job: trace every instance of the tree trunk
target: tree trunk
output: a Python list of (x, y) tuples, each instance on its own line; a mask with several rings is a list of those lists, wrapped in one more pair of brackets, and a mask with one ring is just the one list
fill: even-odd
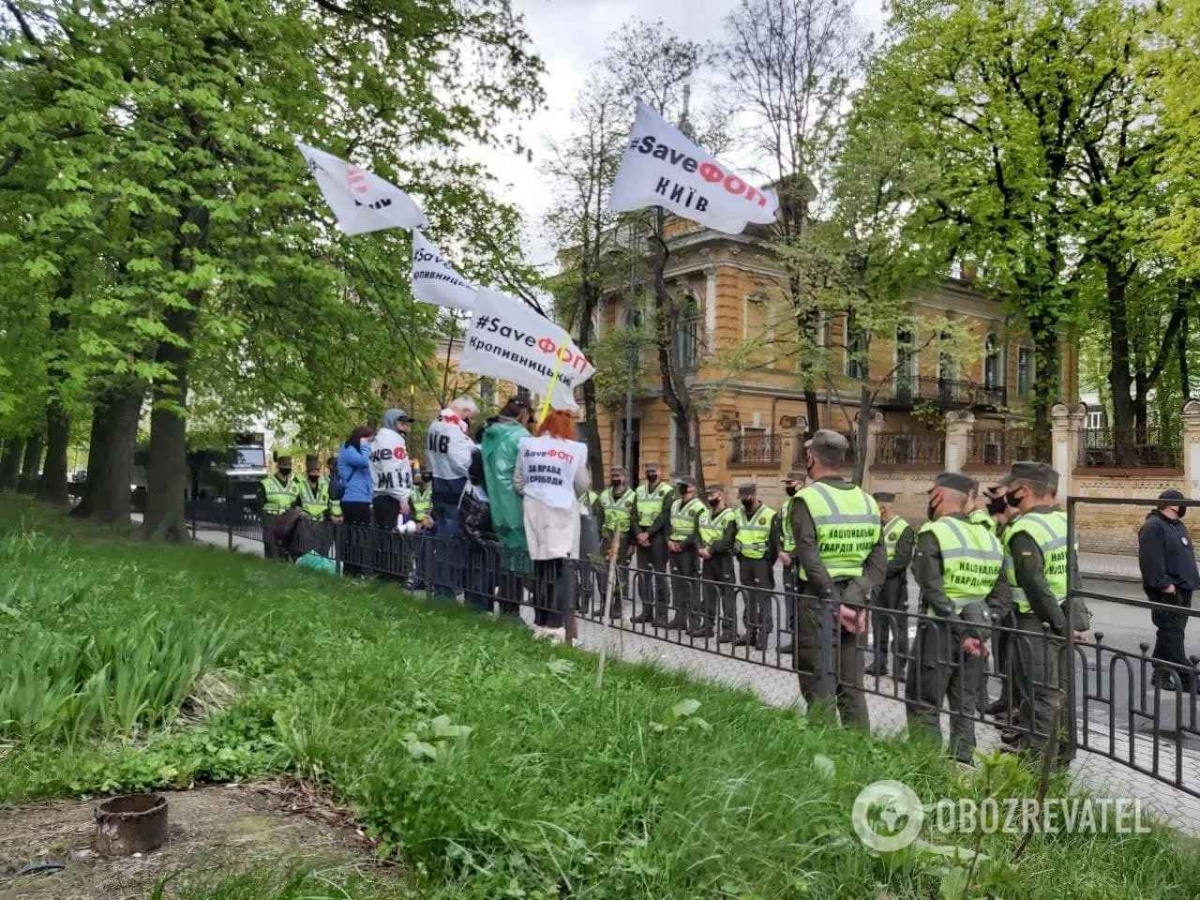
[(1185, 404), (1191, 397), (1191, 390), (1188, 360), (1189, 318), (1186, 304), (1185, 303), (1178, 333), (1176, 337), (1177, 343), (1176, 349), (1178, 360), (1182, 400)]
[[(38, 492), (39, 498), (50, 504), (66, 506), (70, 503), (67, 486), (68, 468), (68, 453), (70, 438), (70, 420), (63, 402), (62, 387), (66, 380), (67, 373), (62, 363), (62, 354), (56, 354), (47, 365), (49, 396), (46, 413), (46, 433), (47, 443), (44, 473)], [(61, 336), (69, 330), (70, 320), (68, 315), (52, 308), (49, 318), (51, 336)], [(56, 300), (66, 301), (72, 292), (72, 280), (67, 276), (56, 292)]]
[(589, 470), (593, 485), (602, 485), (606, 483), (604, 462), (602, 456), (602, 445), (598, 429), (598, 421), (596, 395), (594, 379), (590, 379), (583, 384), (583, 396), (586, 421), (592, 426), (588, 429), (587, 439)]
[(25, 443), (25, 439), (18, 437), (11, 437), (4, 442), (3, 451), (0, 455), (0, 492), (11, 492), (16, 490)]
[(1034, 341), (1036, 376), (1033, 381), (1032, 407), (1034, 415), (1034, 429), (1033, 442), (1036, 459), (1052, 460), (1052, 442), (1050, 410), (1060, 399), (1061, 382), (1059, 368), (1060, 364), (1057, 328), (1057, 317), (1036, 317), (1030, 319), (1030, 330)]
[(693, 405), (691, 411), (690, 433), (694, 438), (689, 442), (693, 448), (696, 463), (694, 476), (697, 482), (697, 496), (704, 496), (706, 491), (703, 463), (699, 410)]
[(160, 343), (156, 361), (174, 376), (174, 381), (157, 384), (154, 388), (147, 479), (147, 502), (143, 531), (144, 537), (172, 542), (181, 542), (188, 539), (184, 503), (187, 486), (186, 435), (186, 405), (191, 348), (191, 336), (200, 299), (199, 295), (189, 295), (190, 309), (172, 309), (166, 316), (166, 326), (180, 340)]
[[(671, 352), (678, 323), (675, 305), (666, 286), (665, 273), (669, 252), (663, 233), (664, 213), (660, 207), (656, 212), (656, 224), (654, 237), (659, 246), (659, 252), (655, 254), (652, 267), (656, 312), (655, 342), (664, 402), (672, 414), (677, 434), (690, 435), (692, 416), (691, 402), (685, 375), (675, 371), (675, 361)], [(693, 442), (689, 439), (684, 441), (685, 459), (676, 460), (676, 468), (694, 476), (697, 470)]]
[(43, 474), (37, 492), (38, 498), (52, 505), (65, 506), (69, 504), (69, 497), (67, 489), (68, 465), (68, 451), (70, 439), (70, 421), (60, 401), (52, 400), (47, 408), (46, 453)]
[(38, 433), (29, 437), (26, 443), (18, 486), (18, 490), (22, 493), (32, 495), (36, 494), (38, 488), (44, 443), (44, 434)]
[(129, 523), (131, 508), (131, 484), (134, 450), (141, 407), (144, 396), (143, 387), (129, 386), (105, 393), (94, 409), (88, 458), (88, 475), (85, 496), (72, 515), (90, 518), (103, 524), (122, 525)]
[(1133, 436), (1134, 432), (1135, 406), (1132, 395), (1131, 360), (1131, 349), (1127, 315), (1126, 286), (1115, 263), (1110, 262), (1105, 265), (1106, 293), (1110, 331), (1110, 365), (1108, 380), (1112, 392), (1113, 414), (1112, 431), (1116, 463), (1121, 466), (1130, 466), (1134, 464)]
[(862, 486), (865, 473), (866, 453), (869, 436), (869, 424), (873, 399), (873, 395), (866, 383), (860, 386), (860, 406), (856, 428), (856, 442), (853, 480), (856, 485)]

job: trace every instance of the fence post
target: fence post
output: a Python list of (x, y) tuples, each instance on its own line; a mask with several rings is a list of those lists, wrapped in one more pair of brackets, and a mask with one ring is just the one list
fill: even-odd
[(861, 487), (865, 490), (869, 491), (873, 489), (871, 472), (876, 458), (878, 443), (878, 436), (884, 426), (884, 416), (879, 410), (873, 410), (870, 414), (867, 433), (866, 447), (862, 448), (863, 458), (863, 474)]
[(1052, 423), (1052, 465), (1059, 474), (1059, 496), (1070, 496), (1072, 492), (1073, 472), (1080, 459), (1080, 449), (1081, 433), (1087, 414), (1087, 407), (1083, 402), (1069, 405), (1060, 403), (1053, 406), (1050, 412)]
[(952, 472), (961, 472), (967, 460), (975, 419), (974, 414), (969, 411), (950, 411), (945, 415), (946, 429), (945, 470)]
[(1189, 499), (1200, 499), (1200, 400), (1189, 400), (1184, 406), (1182, 411), (1183, 425), (1183, 462), (1185, 473), (1185, 493)]

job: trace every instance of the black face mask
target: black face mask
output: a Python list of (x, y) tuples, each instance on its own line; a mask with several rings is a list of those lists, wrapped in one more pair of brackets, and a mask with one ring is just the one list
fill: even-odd
[(1005, 500), (1008, 506), (1012, 508), (1019, 508), (1021, 499), (1015, 490), (1005, 493)]
[(647, 481), (649, 484), (653, 484), (657, 483), (658, 479), (658, 472), (647, 472), (646, 475)]
[(787, 496), (791, 497), (795, 496), (798, 490), (797, 486), (788, 486), (784, 488)]
[(927, 506), (927, 520), (935, 520), (937, 513), (937, 509), (936, 505), (931, 501)]
[(677, 492), (682, 499), (687, 499), (688, 490), (688, 486), (681, 484), (677, 484), (676, 487)]
[(742, 504), (744, 508), (748, 511), (752, 511), (756, 500), (749, 498), (742, 500)]
[(1187, 512), (1187, 507), (1178, 507), (1177, 510), (1178, 519), (1182, 520), (1185, 516)]
[(615, 479), (610, 481), (610, 486), (614, 491), (620, 489), (623, 485), (623, 481), (619, 479)]
[(278, 473), (281, 478), (286, 479), (290, 477), (292, 473), (292, 469), (279, 469)]
[(716, 509), (720, 507), (721, 503), (720, 498), (709, 498), (708, 504), (711, 508)]
[(1002, 496), (990, 499), (986, 508), (989, 515), (998, 515), (1003, 513), (1007, 510), (1008, 506), (1007, 498)]

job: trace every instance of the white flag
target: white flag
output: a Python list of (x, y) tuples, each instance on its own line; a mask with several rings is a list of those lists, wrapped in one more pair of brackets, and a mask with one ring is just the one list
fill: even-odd
[(768, 224), (775, 221), (779, 201), (773, 191), (756, 188), (748, 181), (699, 147), (652, 109), (639, 103), (632, 132), (612, 189), (609, 206), (612, 211), (621, 212), (653, 206), (660, 206), (707, 227), (730, 234), (740, 234), (749, 222)]
[(424, 213), (406, 193), (390, 183), (368, 171), (328, 153), (296, 141), (298, 148), (308, 163), (308, 168), (315, 178), (322, 193), (335, 215), (342, 231), (349, 236), (395, 227), (408, 229), (428, 227), (429, 223)]
[(418, 230), (413, 230), (412, 286), (414, 297), (418, 300), (439, 306), (471, 312), (474, 308), (476, 288), (472, 285), (449, 265), (438, 248), (434, 245)]
[(595, 370), (564, 329), (545, 318), (518, 300), (485, 288), (478, 291), (475, 300), (475, 314), (467, 333), (458, 366), (460, 370), (512, 382), (544, 396), (554, 381), (551, 404), (556, 409), (576, 410), (573, 390), (592, 376)]

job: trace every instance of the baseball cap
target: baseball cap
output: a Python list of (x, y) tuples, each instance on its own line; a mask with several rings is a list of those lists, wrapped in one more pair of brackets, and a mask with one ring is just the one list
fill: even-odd
[(953, 472), (942, 472), (936, 476), (933, 485), (928, 493), (932, 493), (936, 488), (941, 487), (957, 491), (970, 496), (978, 491), (978, 482), (964, 474)]

